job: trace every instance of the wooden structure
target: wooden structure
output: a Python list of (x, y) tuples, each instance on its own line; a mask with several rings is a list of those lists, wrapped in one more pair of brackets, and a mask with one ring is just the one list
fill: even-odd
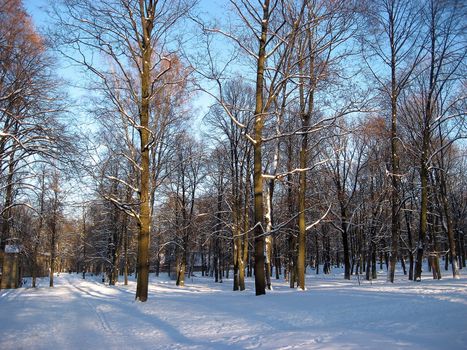
[(21, 270), (21, 264), (20, 247), (15, 245), (6, 245), (4, 251), (0, 252), (0, 256), (1, 266), (0, 289), (17, 288), (21, 286), (22, 277)]

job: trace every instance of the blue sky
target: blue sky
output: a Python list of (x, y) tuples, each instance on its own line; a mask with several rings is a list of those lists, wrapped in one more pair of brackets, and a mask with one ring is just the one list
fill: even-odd
[(36, 26), (40, 27), (46, 23), (46, 15), (44, 12), (44, 8), (45, 8), (50, 5), (50, 1), (46, 0), (23, 0), (23, 2), (28, 12), (32, 17)]
[[(45, 30), (50, 23), (46, 12), (47, 8), (52, 5), (54, 0), (23, 0), (26, 9), (31, 16), (36, 26), (39, 31)], [(198, 11), (218, 19), (224, 17), (229, 6), (228, 0), (201, 0), (198, 9)], [(66, 79), (70, 84), (68, 90), (72, 98), (78, 99), (82, 95), (83, 91), (78, 88), (72, 86), (74, 81), (78, 81), (82, 82), (82, 75), (77, 68), (71, 67), (65, 63), (58, 72), (61, 77)], [(204, 93), (198, 93), (192, 102), (198, 116), (196, 117), (194, 122), (196, 126), (193, 131), (196, 130), (195, 134), (199, 134), (199, 129), (202, 128), (201, 123), (201, 118), (207, 111), (213, 100)]]

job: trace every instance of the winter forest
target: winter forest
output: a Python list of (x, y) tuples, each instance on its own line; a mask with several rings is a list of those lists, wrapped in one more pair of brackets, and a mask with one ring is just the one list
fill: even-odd
[[(467, 117), (466, 103), (467, 5), (458, 0), (0, 0), (0, 348), (51, 348), (246, 349), (377, 349), (462, 349), (467, 347), (467, 250)], [(79, 324), (73, 335), (62, 323)], [(38, 340), (22, 338), (32, 332)]]

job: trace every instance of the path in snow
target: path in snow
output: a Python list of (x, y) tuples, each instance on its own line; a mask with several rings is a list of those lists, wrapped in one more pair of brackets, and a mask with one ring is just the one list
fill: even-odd
[(448, 277), (440, 281), (430, 280), (428, 276), (420, 283), (408, 282), (401, 275), (395, 284), (387, 284), (383, 278), (372, 283), (364, 282), (359, 286), (356, 280), (344, 281), (341, 276), (310, 275), (307, 279), (308, 291), (302, 292), (290, 289), (285, 282), (274, 281), (274, 290), (265, 296), (254, 297), (252, 281), (248, 281), (248, 289), (243, 293), (230, 291), (231, 280), (217, 285), (210, 279), (196, 278), (183, 289), (176, 287), (173, 281), (162, 278), (151, 281), (149, 301), (145, 303), (134, 302), (135, 283), (113, 287), (105, 286), (95, 280), (83, 280), (77, 275), (61, 274), (56, 280), (56, 288), (46, 288), (47, 280), (37, 289), (0, 290), (0, 349), (230, 349), (467, 349), (467, 279), (454, 280)]

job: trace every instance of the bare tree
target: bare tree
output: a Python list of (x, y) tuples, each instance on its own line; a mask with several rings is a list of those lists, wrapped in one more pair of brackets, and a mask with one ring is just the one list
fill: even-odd
[[(69, 150), (67, 129), (58, 119), (65, 109), (62, 100), (65, 96), (59, 92), (61, 85), (59, 79), (54, 75), (55, 63), (48, 51), (48, 43), (35, 29), (21, 2), (17, 1), (3, 0), (0, 4), (0, 164), (1, 216), (0, 250), (12, 238), (19, 239), (24, 245), (24, 251), (33, 273), (33, 284), (35, 285), (36, 262), (37, 256), (42, 248), (44, 201), (43, 174), (40, 167), (44, 163), (57, 163), (65, 158)], [(17, 237), (12, 225), (16, 215), (28, 216), (31, 225), (24, 233), (22, 238)], [(15, 208), (20, 206), (27, 208), (20, 214)], [(36, 197), (42, 198), (37, 206)], [(35, 181), (41, 177), (43, 181)]]
[[(59, 29), (55, 34), (57, 46), (69, 59), (80, 64), (92, 73), (98, 86), (114, 107), (115, 111), (123, 115), (129, 127), (134, 129), (138, 136), (137, 158), (130, 159), (138, 170), (138, 187), (130, 186), (138, 195), (139, 207), (131, 213), (137, 220), (139, 229), (138, 238), (138, 274), (136, 299), (143, 302), (147, 300), (148, 294), (149, 264), (149, 240), (151, 228), (151, 150), (155, 140), (153, 125), (151, 121), (154, 109), (160, 106), (160, 82), (172, 70), (177, 59), (174, 51), (177, 47), (173, 32), (183, 18), (196, 3), (183, 0), (170, 3), (148, 0), (143, 0), (131, 2), (115, 0), (85, 1), (64, 0), (53, 12)], [(122, 209), (127, 210), (121, 201), (115, 201)], [(94, 52), (98, 54), (99, 59), (93, 59)], [(128, 98), (121, 99), (122, 94)]]
[[(415, 268), (415, 280), (420, 281), (425, 241), (428, 230), (428, 221), (430, 200), (430, 187), (430, 176), (434, 172), (433, 161), (438, 160), (438, 169), (444, 169), (444, 153), (449, 146), (459, 138), (464, 136), (462, 130), (462, 119), (466, 116), (460, 107), (464, 99), (460, 93), (462, 77), (462, 68), (465, 62), (467, 52), (463, 44), (465, 39), (462, 32), (463, 28), (456, 16), (463, 16), (456, 1), (449, 2), (427, 1), (426, 7), (422, 13), (424, 21), (423, 27), (427, 38), (423, 47), (423, 52), (426, 59), (417, 66), (415, 71), (417, 74), (402, 95), (401, 113), (407, 120), (405, 127), (410, 133), (415, 157), (419, 158), (420, 196), (419, 230)], [(446, 171), (437, 171), (439, 186), (440, 201), (443, 207), (442, 214), (449, 242), (450, 251), (454, 254), (452, 269), (454, 277), (458, 278), (458, 271), (455, 242), (451, 219), (451, 211), (447, 200)], [(448, 129), (448, 136), (443, 134), (442, 129)], [(440, 134), (437, 139), (434, 134)]]
[[(229, 205), (232, 217), (230, 223), (233, 242), (233, 265), (234, 273), (233, 290), (245, 290), (245, 276), (246, 254), (248, 250), (248, 240), (249, 222), (244, 209), (244, 203), (249, 201), (246, 185), (246, 177), (248, 172), (251, 144), (242, 134), (241, 130), (219, 104), (213, 106), (205, 118), (205, 122), (210, 131), (208, 135), (216, 144), (224, 149), (229, 158), (229, 180), (230, 184)], [(251, 106), (253, 102), (253, 91), (250, 85), (246, 84), (239, 79), (235, 79), (224, 86), (225, 96), (224, 102), (228, 105), (236, 120), (250, 127), (253, 115)]]
[[(402, 175), (400, 169), (400, 140), (397, 129), (398, 121), (398, 100), (402, 91), (410, 82), (415, 68), (423, 57), (420, 42), (420, 7), (418, 3), (398, 0), (381, 0), (368, 3), (368, 8), (365, 14), (369, 24), (368, 29), (362, 36), (364, 44), (363, 57), (369, 68), (372, 76), (379, 85), (383, 97), (388, 103), (390, 111), (391, 131), (390, 141), (391, 147), (391, 159), (390, 174), (392, 182), (391, 205), (391, 240), (390, 263), (388, 271), (387, 280), (393, 283), (397, 258), (400, 233), (400, 180)], [(387, 68), (389, 74), (381, 74), (379, 69), (380, 65)]]

